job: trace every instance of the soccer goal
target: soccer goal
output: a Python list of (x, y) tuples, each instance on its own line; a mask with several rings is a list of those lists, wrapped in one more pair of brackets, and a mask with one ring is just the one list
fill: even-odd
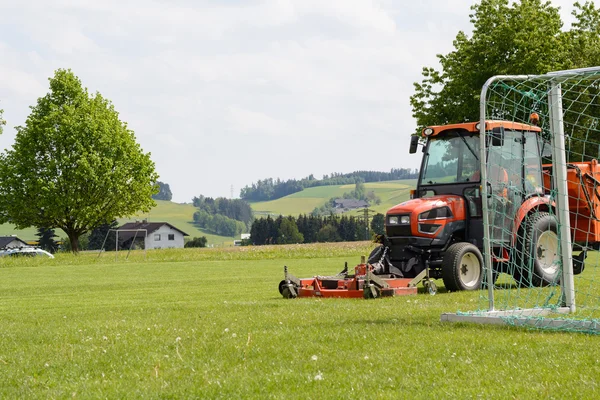
[[(127, 253), (125, 258), (128, 259), (131, 252), (134, 248), (138, 240), (144, 241), (147, 236), (147, 229), (109, 229), (104, 239), (101, 249), (99, 250), (98, 257), (107, 250), (107, 243), (112, 242), (110, 239), (114, 238), (114, 248), (110, 249), (115, 251), (115, 261), (118, 260), (119, 251), (124, 242), (126, 245)], [(144, 254), (145, 259), (147, 255), (146, 245), (143, 246)]]
[[(600, 333), (600, 164), (600, 67), (563, 71), (537, 76), (495, 76), (487, 81), (481, 92), (480, 111), (481, 156), (487, 167), (481, 172), (484, 233), (484, 284), (478, 310), (441, 315), (441, 320), (513, 325), (544, 329)], [(491, 120), (509, 121), (508, 128), (489, 129)]]

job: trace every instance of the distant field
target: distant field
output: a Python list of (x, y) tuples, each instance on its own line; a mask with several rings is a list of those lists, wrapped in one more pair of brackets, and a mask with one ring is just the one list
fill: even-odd
[[(315, 207), (319, 207), (326, 203), (330, 198), (335, 197), (342, 196), (344, 192), (349, 192), (354, 189), (354, 185), (347, 185), (325, 186), (310, 188), (276, 200), (264, 202), (254, 202), (250, 204), (257, 215), (264, 215), (268, 214), (277, 215), (291, 215), (296, 216), (300, 214), (307, 214), (313, 211)], [(373, 205), (370, 208), (378, 212), (384, 213), (389, 208), (408, 199), (410, 190), (415, 188), (416, 184), (416, 180), (406, 180), (366, 183), (365, 187), (367, 191), (374, 191), (376, 195), (380, 197), (382, 201), (380, 205)], [(352, 214), (357, 211), (351, 211)]]
[[(192, 204), (181, 204), (168, 201), (156, 200), (157, 206), (148, 213), (139, 215), (128, 219), (119, 219), (120, 224), (146, 218), (150, 221), (161, 222), (167, 222), (188, 234), (190, 238), (204, 236), (207, 238), (209, 244), (223, 246), (233, 245), (233, 238), (215, 235), (205, 232), (197, 227), (192, 223), (193, 219), (193, 215), (196, 209)], [(37, 240), (36, 235), (37, 229), (31, 228), (20, 230), (15, 230), (13, 225), (9, 224), (4, 224), (0, 226), (0, 236), (11, 235), (15, 235), (24, 240)], [(61, 230), (55, 231), (59, 237), (66, 237), (66, 234)]]

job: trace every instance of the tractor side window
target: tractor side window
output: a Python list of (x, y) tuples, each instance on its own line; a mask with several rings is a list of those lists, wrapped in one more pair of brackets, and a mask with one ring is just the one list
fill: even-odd
[(525, 191), (526, 195), (537, 194), (543, 193), (542, 177), (542, 173), (540, 155), (540, 151), (538, 147), (538, 138), (536, 132), (526, 132), (525, 137), (526, 141), (524, 150), (525, 186)]

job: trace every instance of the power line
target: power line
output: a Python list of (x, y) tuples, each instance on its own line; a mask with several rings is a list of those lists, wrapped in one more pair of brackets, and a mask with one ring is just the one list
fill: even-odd
[(356, 211), (359, 213), (363, 213), (364, 215), (363, 217), (365, 221), (365, 240), (369, 240), (369, 213), (374, 213), (377, 211), (369, 209), (365, 206), (364, 209)]

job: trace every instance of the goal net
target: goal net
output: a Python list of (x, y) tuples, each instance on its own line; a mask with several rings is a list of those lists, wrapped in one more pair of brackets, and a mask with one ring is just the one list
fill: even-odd
[[(486, 162), (486, 168), (481, 172), (484, 233), (484, 256), (483, 287), (478, 310), (442, 315), (442, 320), (518, 325), (535, 328), (600, 333), (600, 166), (597, 161), (600, 157), (600, 67), (556, 72), (540, 76), (495, 76), (483, 86), (481, 97), (481, 156)], [(491, 121), (508, 121), (497, 125)]]

